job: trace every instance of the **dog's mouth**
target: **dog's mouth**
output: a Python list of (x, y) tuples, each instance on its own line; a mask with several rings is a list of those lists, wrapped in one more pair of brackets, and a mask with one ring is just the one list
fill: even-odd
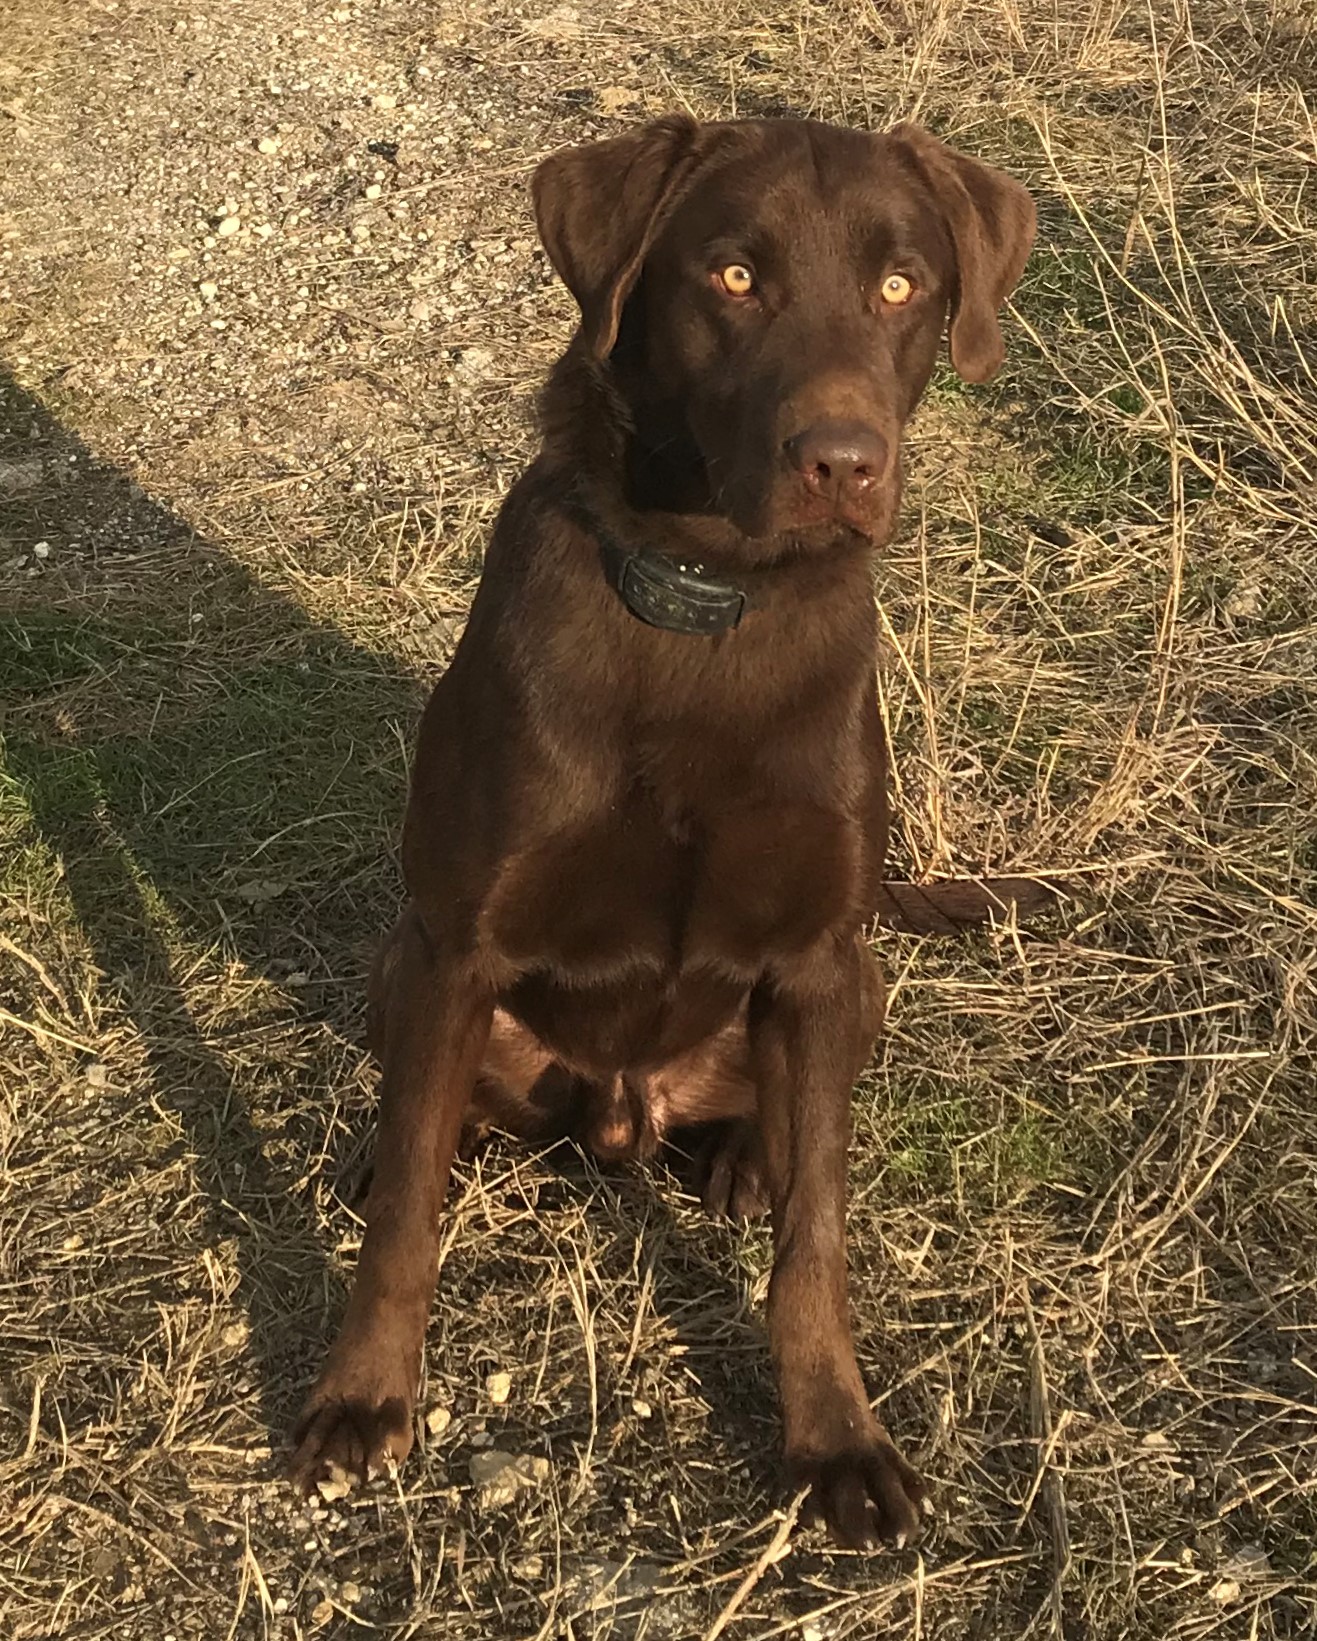
[(839, 526), (871, 540), (875, 539), (881, 523), (887, 515), (885, 486), (876, 486), (861, 498), (839, 498), (834, 500), (806, 495), (796, 501), (793, 508), (785, 508), (782, 528), (789, 530), (811, 530), (818, 527)]
[(784, 537), (813, 544), (822, 550), (839, 537), (858, 538), (872, 545), (880, 545), (889, 533), (895, 510), (894, 482), (887, 477), (858, 496), (822, 497), (802, 492), (799, 486), (782, 481), (757, 494), (733, 491), (730, 486), (723, 493), (721, 510), (741, 533), (755, 541)]

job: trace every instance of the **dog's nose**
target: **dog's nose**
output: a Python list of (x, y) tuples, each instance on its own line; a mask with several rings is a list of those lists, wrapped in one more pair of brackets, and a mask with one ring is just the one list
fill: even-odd
[(833, 501), (865, 491), (882, 475), (888, 460), (888, 443), (877, 430), (861, 422), (828, 420), (815, 423), (784, 442), (785, 454), (810, 491)]

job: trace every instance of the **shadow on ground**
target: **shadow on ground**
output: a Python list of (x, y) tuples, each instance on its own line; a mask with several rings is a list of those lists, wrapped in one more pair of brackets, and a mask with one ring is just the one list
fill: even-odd
[[(425, 684), (391, 657), (364, 649), (272, 589), (93, 453), (13, 379), (0, 374), (0, 459), (10, 487), (1, 520), (11, 588), (0, 608), (3, 779), (62, 883), (78, 943), (102, 978), (96, 995), (130, 1026), (155, 1100), (177, 1115), (206, 1214), (193, 1239), (233, 1247), (258, 1401), (251, 1414), (277, 1449), (340, 1312), (343, 1296), (317, 1225), (316, 1176), (351, 1194), (370, 1147), (365, 1098), (340, 1115), (342, 1091), (316, 1085), (325, 1059), (301, 1052), (298, 1033), (320, 1032), (338, 1041), (337, 1063), (360, 1066), (365, 967), (400, 895), (393, 845), (405, 795), (405, 760)], [(771, 1452), (773, 1407), (765, 1346), (747, 1327), (745, 1297), (728, 1274), (735, 1256), (719, 1233), (717, 1251), (697, 1247), (659, 1200), (671, 1180), (615, 1182), (600, 1213), (632, 1222), (599, 1227), (599, 1249), (653, 1269), (650, 1298), (690, 1351), (690, 1374), (724, 1435), (744, 1426), (739, 1448)], [(525, 1280), (513, 1233), (460, 1256), (439, 1308)], [(589, 1211), (598, 1177), (565, 1147), (547, 1159), (570, 1219)], [(718, 1346), (719, 1310), (737, 1341), (734, 1356)]]

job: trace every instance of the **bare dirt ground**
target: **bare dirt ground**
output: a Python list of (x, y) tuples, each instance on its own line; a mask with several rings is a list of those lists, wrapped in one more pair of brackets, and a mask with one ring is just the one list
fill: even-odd
[[(1317, 852), (1317, 36), (1306, 0), (892, 0), (888, 3), (376, 0), (303, 8), (282, 0), (7, 0), (0, 21), (0, 1265), (0, 1634), (11, 1637), (847, 1637), (1094, 1641), (1317, 1636), (1317, 1104), (1312, 1083)], [(883, 940), (895, 991), (891, 1040), (857, 1095), (852, 1247), (859, 1354), (877, 1401), (937, 1487), (937, 1516), (919, 1550), (861, 1559), (801, 1534), (778, 1560), (777, 1429), (760, 1317), (767, 1238), (708, 1226), (671, 1181), (495, 1146), (457, 1179), (430, 1344), (423, 1443), (398, 1478), (363, 1496), (299, 1508), (276, 1481), (282, 1440), (338, 1315), (360, 1232), (350, 1194), (367, 1149), (374, 1079), (360, 1036), (364, 967), (400, 896), (393, 848), (417, 708), (465, 613), (491, 513), (532, 446), (532, 389), (572, 320), (534, 242), (525, 180), (545, 151), (676, 105), (703, 115), (811, 113), (879, 127), (911, 113), (1028, 181), (1040, 201), (1040, 242), (1014, 306), (1003, 378), (971, 393), (942, 373), (912, 435), (906, 519), (878, 586), (906, 870), (1068, 869), (1086, 891), (1052, 923), (953, 943)], [(470, 1464), (492, 1449), (546, 1461), (505, 1505), (478, 1490)]]

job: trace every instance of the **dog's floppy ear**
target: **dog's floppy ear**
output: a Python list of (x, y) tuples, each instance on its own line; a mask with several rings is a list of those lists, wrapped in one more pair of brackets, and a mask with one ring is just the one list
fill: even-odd
[(580, 306), (582, 334), (595, 358), (606, 359), (616, 341), (623, 306), (639, 276), (643, 261), (668, 211), (684, 191), (709, 147), (705, 128), (689, 117), (674, 114), (619, 137), (558, 151), (540, 164), (533, 177), (532, 190), (540, 236), (550, 259)]
[(1032, 246), (1036, 225), (1036, 210), (1027, 190), (1007, 174), (954, 150), (917, 125), (905, 121), (889, 134), (904, 147), (939, 201), (955, 247), (958, 275), (951, 303), (948, 351), (959, 376), (976, 384), (990, 380), (1004, 360), (1005, 350), (997, 313), (1020, 277)]

